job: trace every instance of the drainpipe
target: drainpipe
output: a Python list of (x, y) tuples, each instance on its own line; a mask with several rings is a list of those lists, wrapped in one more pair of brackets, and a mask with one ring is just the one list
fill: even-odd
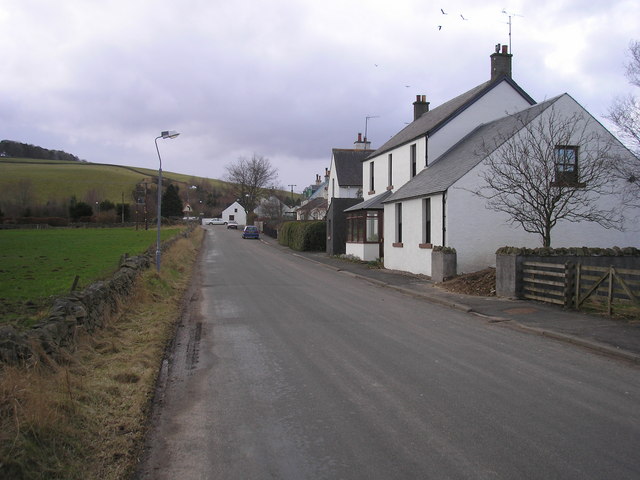
[(442, 245), (446, 247), (446, 218), (447, 220), (446, 209), (447, 205), (446, 204), (447, 191), (445, 190), (442, 195)]

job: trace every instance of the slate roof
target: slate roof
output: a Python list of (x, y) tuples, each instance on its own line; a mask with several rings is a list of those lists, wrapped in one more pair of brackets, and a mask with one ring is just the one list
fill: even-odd
[(315, 209), (326, 209), (328, 205), (328, 200), (321, 197), (317, 197), (319, 198), (314, 198), (310, 200), (305, 204), (299, 207), (298, 210), (305, 211), (311, 211)]
[(485, 154), (479, 154), (485, 150), (484, 140), (504, 138), (521, 129), (523, 125), (530, 122), (557, 101), (561, 97), (558, 96), (509, 116), (479, 126), (442, 155), (432, 164), (421, 171), (408, 182), (401, 187), (390, 197), (385, 200), (386, 203), (429, 195), (446, 191), (454, 183), (461, 178), (485, 158)]
[(425, 113), (408, 125), (379, 148), (372, 153), (368, 158), (375, 157), (399, 146), (413, 141), (427, 134), (433, 134), (487, 93), (489, 91), (503, 81), (507, 82), (526, 100), (532, 105), (536, 103), (511, 77), (503, 76), (495, 80), (486, 82), (464, 93)]
[(384, 207), (383, 203), (386, 199), (392, 195), (392, 191), (388, 190), (381, 194), (371, 198), (363, 202), (357, 204), (344, 210), (346, 212), (352, 211), (367, 210), (382, 210)]
[(374, 150), (337, 149), (335, 147), (332, 151), (334, 161), (336, 177), (340, 186), (362, 186), (362, 161), (368, 157)]

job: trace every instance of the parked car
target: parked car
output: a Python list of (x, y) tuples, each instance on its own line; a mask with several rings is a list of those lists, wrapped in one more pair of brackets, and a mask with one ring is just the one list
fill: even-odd
[(242, 239), (251, 238), (259, 239), (259, 231), (257, 227), (252, 225), (249, 225), (244, 228), (242, 235)]
[(237, 229), (238, 227), (238, 223), (234, 221), (229, 221), (227, 224), (227, 229)]
[(207, 225), (222, 225), (228, 223), (221, 218), (211, 218), (207, 223)]

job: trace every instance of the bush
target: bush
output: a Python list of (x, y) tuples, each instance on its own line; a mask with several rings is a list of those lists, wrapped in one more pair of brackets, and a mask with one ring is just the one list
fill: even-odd
[(279, 232), (278, 241), (281, 245), (288, 246), (293, 249), (299, 251), (322, 251), (326, 250), (326, 225), (325, 221), (292, 221), (284, 223)]

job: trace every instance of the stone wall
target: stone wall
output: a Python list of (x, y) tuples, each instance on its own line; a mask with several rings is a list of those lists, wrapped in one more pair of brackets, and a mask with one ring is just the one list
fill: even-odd
[[(36, 356), (44, 354), (57, 358), (62, 350), (73, 348), (78, 331), (83, 330), (90, 333), (104, 326), (113, 315), (118, 313), (132, 291), (139, 274), (150, 267), (155, 250), (154, 246), (142, 255), (123, 259), (117, 271), (109, 279), (92, 283), (82, 291), (76, 291), (55, 300), (47, 318), (28, 330), (23, 331), (7, 325), (0, 327), (0, 363), (15, 364), (25, 362)], [(180, 238), (187, 236), (192, 232), (188, 231), (181, 235), (177, 235), (162, 244), (163, 251)]]

